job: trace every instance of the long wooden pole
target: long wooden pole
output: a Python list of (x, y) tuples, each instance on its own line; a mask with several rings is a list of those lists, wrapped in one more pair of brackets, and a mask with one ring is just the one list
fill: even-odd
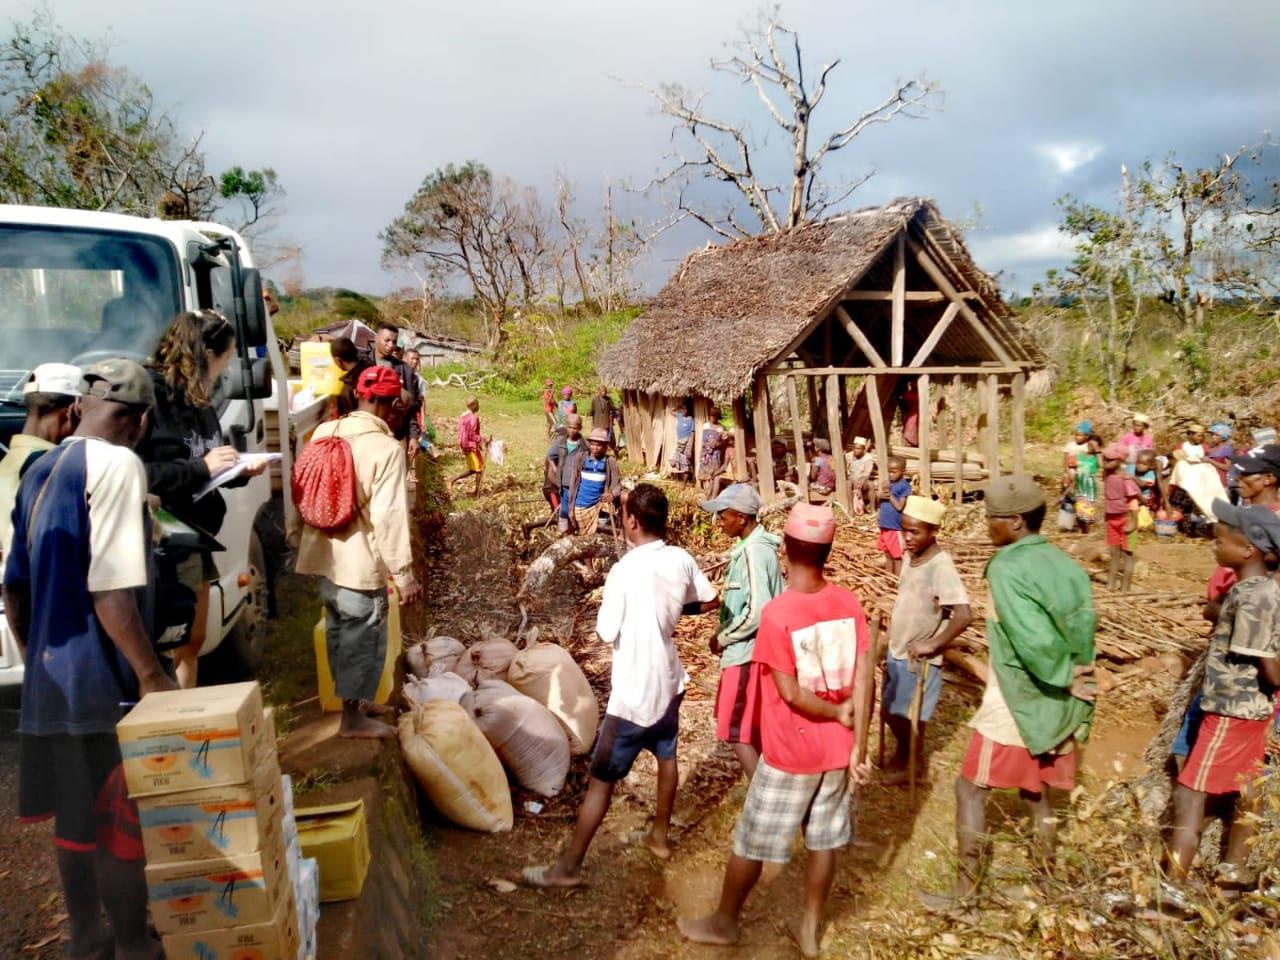
[(929, 374), (923, 374), (918, 379), (919, 411), (919, 421), (918, 440), (920, 451), (920, 479), (922, 495), (929, 498), (932, 494), (932, 407)]
[(888, 458), (889, 454), (884, 416), (880, 401), (877, 375), (866, 376), (864, 391), (868, 405), (868, 411), (872, 424), (878, 467), (877, 484), (882, 485), (888, 484)]
[(953, 376), (951, 384), (951, 401), (953, 421), (953, 437), (955, 460), (957, 466), (954, 481), (955, 488), (954, 501), (957, 505), (963, 502), (964, 483), (963, 476), (964, 453), (962, 404), (963, 396), (963, 378), (959, 376)]
[(744, 398), (740, 396), (735, 398), (732, 405), (734, 422), (735, 458), (734, 468), (736, 482), (744, 482), (748, 479), (746, 430), (747, 416)]
[(902, 366), (904, 347), (906, 269), (905, 264), (906, 232), (905, 228), (898, 233), (895, 246), (894, 269), (891, 308), (891, 361), (893, 366)]
[(756, 375), (753, 385), (753, 411), (756, 440), (757, 463), (759, 491), (765, 504), (772, 503), (776, 498), (776, 486), (771, 444), (772, 439), (769, 412), (769, 398), (766, 373)]
[(996, 359), (1006, 363), (1012, 363), (1011, 357), (973, 310), (964, 302), (957, 291), (924, 248), (912, 241), (912, 247), (916, 260), (934, 282), (950, 301), (957, 304), (960, 313), (989, 348)]
[(999, 452), (999, 379), (997, 375), (992, 374), (987, 377), (987, 431), (988, 453), (988, 469), (989, 479), (994, 479), (1000, 475)]
[(786, 379), (787, 398), (792, 425), (792, 431), (796, 449), (796, 458), (799, 488), (801, 497), (804, 502), (808, 501), (809, 482), (808, 477), (808, 465), (804, 448), (803, 433), (796, 386), (794, 377), (789, 375)]
[(1014, 472), (1021, 474), (1025, 468), (1025, 409), (1026, 377), (1023, 372), (1013, 375), (1011, 384), (1012, 400), (1011, 441), (1013, 450), (1012, 459)]
[(852, 506), (842, 439), (842, 422), (840, 418), (840, 389), (838, 375), (828, 375), (826, 386), (827, 427), (832, 450), (833, 466), (836, 479), (835, 499), (847, 512), (851, 512)]

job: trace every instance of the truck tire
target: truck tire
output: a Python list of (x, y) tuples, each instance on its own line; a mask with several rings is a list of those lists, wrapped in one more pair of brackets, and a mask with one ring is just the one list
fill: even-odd
[(265, 656), (269, 594), (269, 586), (264, 549), (256, 529), (251, 535), (248, 558), (250, 582), (247, 588), (247, 599), (231, 632), (225, 640), (230, 667), (238, 674), (246, 678), (253, 678), (262, 665)]

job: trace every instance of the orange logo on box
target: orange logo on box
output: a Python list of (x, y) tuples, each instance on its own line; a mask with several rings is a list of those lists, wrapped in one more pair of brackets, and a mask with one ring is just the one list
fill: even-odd
[(141, 762), (144, 767), (151, 772), (156, 773), (166, 772), (176, 766), (178, 758), (176, 754), (159, 754), (157, 755), (142, 757)]
[(214, 882), (222, 884), (229, 884), (249, 880), (259, 880), (263, 879), (263, 870), (251, 870), (249, 871), (232, 871), (227, 873), (217, 874), (210, 874), (209, 879)]
[(195, 894), (171, 899), (168, 903), (169, 908), (175, 912), (190, 912), (200, 908), (203, 904), (204, 900), (204, 895)]
[(192, 825), (184, 824), (165, 826), (158, 828), (158, 832), (162, 840), (167, 843), (178, 843), (187, 840), (193, 833)]
[(265, 954), (260, 949), (253, 947), (243, 947), (235, 950), (230, 954), (228, 960), (263, 960)]
[(209, 814), (232, 813), (253, 811), (256, 805), (251, 801), (233, 801), (235, 802), (214, 803), (202, 805), (200, 809), (204, 812)]
[(239, 739), (241, 733), (237, 727), (227, 730), (190, 732), (183, 735), (183, 739), (193, 742), (208, 742)]

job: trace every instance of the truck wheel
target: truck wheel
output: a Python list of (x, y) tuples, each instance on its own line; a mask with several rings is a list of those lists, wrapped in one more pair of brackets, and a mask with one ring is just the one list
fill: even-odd
[(268, 586), (265, 554), (257, 532), (251, 534), (248, 571), (250, 582), (247, 588), (247, 598), (234, 627), (226, 641), (231, 663), (236, 672), (246, 677), (253, 677), (261, 667), (265, 656), (268, 597)]

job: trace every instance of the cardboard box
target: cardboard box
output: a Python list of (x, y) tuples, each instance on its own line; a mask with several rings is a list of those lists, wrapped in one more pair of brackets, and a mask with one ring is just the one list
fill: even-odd
[(133, 797), (249, 782), (266, 751), (274, 752), (274, 735), (265, 725), (259, 684), (253, 682), (149, 694), (117, 726), (126, 782)]
[(284, 851), (277, 841), (268, 850), (257, 853), (167, 864), (147, 865), (145, 874), (153, 921), (160, 934), (196, 932), (220, 928), (270, 923), (281, 900), (292, 899), (292, 889), (288, 883)]
[(294, 810), (303, 857), (318, 861), (321, 902), (331, 902), (358, 898), (363, 888), (370, 860), (370, 851), (363, 800)]
[(250, 783), (219, 786), (190, 791), (141, 797), (137, 802), (143, 843), (148, 864), (189, 861), (219, 856), (247, 854), (268, 848), (273, 839), (282, 835), (284, 806), (278, 762), (273, 750), (263, 757)]
[(292, 897), (283, 897), (271, 922), (166, 935), (162, 939), (167, 960), (296, 960), (302, 941)]

